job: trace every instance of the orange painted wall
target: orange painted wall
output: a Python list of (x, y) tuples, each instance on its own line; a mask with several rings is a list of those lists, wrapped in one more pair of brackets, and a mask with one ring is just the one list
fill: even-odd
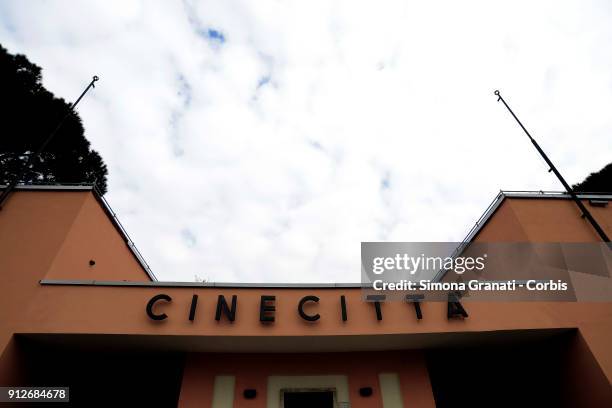
[[(10, 198), (0, 212), (0, 246), (2, 255), (0, 259), (0, 270), (12, 278), (8, 283), (19, 285), (21, 281), (36, 287), (39, 279), (67, 279), (121, 281), (146, 281), (150, 280), (108, 217), (99, 201), (91, 191), (23, 191), (19, 190), (11, 194)], [(89, 265), (90, 259), (96, 262), (94, 266)]]
[[(3, 295), (0, 299), (0, 351), (8, 346), (15, 329), (14, 322), (20, 322), (34, 328), (38, 320), (47, 316), (37, 317), (30, 321), (27, 309), (42, 290), (39, 281), (43, 279), (127, 280), (140, 281), (149, 280), (148, 276), (138, 263), (113, 225), (92, 191), (35, 191), (17, 190), (12, 193), (0, 212), (0, 285)], [(90, 258), (97, 262), (94, 267), (89, 266)]]
[[(195, 354), (188, 357), (189, 368), (185, 371), (179, 404), (179, 408), (207, 408), (211, 406), (212, 387), (214, 375), (232, 375), (236, 377), (234, 406), (242, 408), (265, 408), (267, 400), (267, 377), (273, 375), (347, 375), (349, 383), (349, 397), (352, 408), (373, 408), (383, 406), (378, 377), (379, 373), (394, 372), (400, 376), (403, 402), (406, 408), (429, 408), (435, 405), (425, 361), (420, 352), (400, 352), (385, 352), (294, 354)], [(243, 391), (247, 388), (257, 389), (257, 395), (255, 399), (248, 400), (243, 397)], [(367, 386), (374, 389), (371, 397), (360, 397), (359, 388)]]
[[(39, 279), (129, 280), (146, 282), (147, 276), (130, 252), (91, 192), (16, 191), (0, 214), (0, 274), (2, 294), (0, 301), (0, 382), (11, 377), (10, 367), (14, 365), (12, 336), (16, 333), (51, 333), (110, 334), (143, 336), (152, 342), (163, 342), (170, 347), (191, 347), (197, 351), (283, 351), (282, 347), (311, 347), (310, 351), (363, 349), (364, 345), (388, 346), (410, 348), (414, 341), (430, 341), (432, 335), (551, 328), (578, 328), (586, 345), (610, 382), (612, 375), (612, 303), (465, 303), (470, 317), (464, 320), (447, 320), (445, 303), (423, 303), (423, 320), (417, 321), (411, 305), (392, 301), (383, 305), (383, 321), (376, 321), (372, 304), (362, 302), (360, 289), (335, 288), (331, 289), (303, 288), (298, 289), (218, 288), (211, 287), (181, 288), (86, 286), (49, 286), (40, 284)], [(553, 199), (507, 199), (475, 239), (483, 241), (598, 241), (592, 229), (578, 214), (570, 201)], [(186, 368), (186, 382), (181, 397), (184, 402), (209, 393), (212, 382), (190, 383), (188, 379), (203, 368), (197, 359)], [(238, 319), (233, 323), (213, 319), (218, 294), (238, 296)], [(321, 297), (320, 303), (314, 306), (323, 318), (315, 324), (301, 320), (296, 310), (300, 297), (313, 294)], [(173, 302), (158, 307), (171, 317), (166, 321), (154, 322), (147, 317), (144, 310), (148, 300), (158, 293), (166, 293), (173, 297)], [(277, 295), (277, 321), (271, 325), (262, 325), (258, 320), (260, 295)], [(612, 206), (590, 210), (612, 236)], [(418, 384), (427, 387), (424, 377), (412, 372), (401, 372), (402, 383)], [(200, 296), (195, 323), (187, 320), (191, 298), (194, 293)], [(339, 295), (347, 296), (349, 321), (340, 321)], [(372, 381), (371, 375), (356, 367), (353, 382)], [(253, 375), (240, 380), (240, 386), (260, 380)], [(94, 269), (88, 265), (89, 258), (97, 260)], [(428, 397), (422, 396), (425, 405)]]
[[(601, 324), (612, 320), (612, 306), (608, 303), (555, 303), (549, 302), (527, 303), (488, 303), (464, 302), (471, 318), (463, 320), (446, 320), (447, 304), (439, 302), (427, 302), (422, 305), (423, 320), (417, 320), (412, 305), (401, 302), (389, 302), (382, 305), (383, 321), (376, 321), (373, 304), (362, 301), (360, 289), (327, 289), (189, 288), (161, 288), (82, 286), (41, 286), (28, 304), (15, 316), (7, 320), (17, 333), (110, 333), (123, 334), (244, 337), (380, 335), (389, 334), (438, 333), (544, 328), (579, 327), (588, 324)], [(232, 323), (223, 318), (220, 322), (215, 321), (214, 314), (219, 293), (229, 298), (234, 294), (238, 295), (237, 320)], [(323, 317), (316, 323), (306, 322), (297, 314), (297, 304), (302, 297), (314, 294), (321, 298), (316, 310)], [(170, 303), (160, 302), (155, 309), (168, 314), (169, 319), (159, 322), (150, 320), (145, 313), (145, 305), (151, 297), (160, 293), (166, 293), (174, 299)], [(268, 325), (259, 322), (260, 297), (262, 295), (276, 295), (276, 323)], [(200, 294), (195, 322), (188, 321), (191, 298), (194, 293)], [(348, 311), (348, 322), (341, 322), (339, 296), (346, 295)], [(17, 301), (20, 295), (8, 293), (3, 301)]]
[[(474, 241), (489, 242), (597, 242), (602, 241), (586, 219), (581, 218), (581, 213), (573, 201), (567, 199), (549, 198), (506, 198), (493, 216), (476, 237)], [(592, 207), (587, 200), (581, 200), (607, 234), (612, 237), (612, 203), (605, 207)]]

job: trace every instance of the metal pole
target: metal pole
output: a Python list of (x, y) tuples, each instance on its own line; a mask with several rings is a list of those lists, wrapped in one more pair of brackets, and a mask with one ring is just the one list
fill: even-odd
[(498, 102), (501, 101), (523, 130), (539, 153), (550, 167), (549, 172), (552, 171), (557, 177), (567, 192), (571, 197), (579, 208), (582, 213), (582, 216), (587, 219), (604, 242), (608, 243), (608, 247), (612, 249), (610, 243), (610, 239), (588, 210), (574, 192), (548, 157), (511, 109), (503, 98), (497, 89), (494, 93), (498, 98)]
[(95, 82), (99, 80), (99, 76), (93, 76), (92, 80), (74, 103), (71, 104), (68, 111), (55, 128), (43, 142), (35, 152), (29, 155), (28, 160), (13, 180), (4, 190), (0, 196), (0, 211), (4, 203), (9, 195), (25, 174), (34, 159), (39, 156), (45, 148), (58, 132), (65, 121), (74, 111), (77, 105), (89, 90), (91, 88), (95, 88)]

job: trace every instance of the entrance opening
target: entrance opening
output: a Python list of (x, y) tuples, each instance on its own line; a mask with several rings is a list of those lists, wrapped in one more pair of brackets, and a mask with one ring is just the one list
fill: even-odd
[(608, 381), (594, 358), (576, 331), (567, 331), (537, 339), (533, 330), (534, 338), (530, 340), (520, 339), (517, 334), (507, 333), (503, 333), (506, 343), (502, 344), (478, 346), (474, 344), (464, 347), (431, 349), (427, 353), (428, 368), (437, 408), (506, 406), (519, 407), (525, 406), (588, 407), (611, 406), (612, 395)]
[[(45, 407), (57, 406), (62, 408), (92, 406), (136, 406), (177, 407), (184, 362), (183, 353), (156, 351), (141, 351), (133, 348), (119, 349), (82, 344), (78, 346), (73, 343), (70, 347), (52, 342), (42, 342), (35, 338), (16, 337), (21, 357), (20, 361), (23, 377), (21, 383), (34, 386), (60, 386), (69, 387), (70, 403), (44, 403)], [(94, 337), (85, 337), (93, 342)]]
[(331, 390), (298, 390), (294, 391), (282, 391), (283, 401), (283, 408), (310, 408), (314, 407), (321, 408), (334, 408), (334, 392)]

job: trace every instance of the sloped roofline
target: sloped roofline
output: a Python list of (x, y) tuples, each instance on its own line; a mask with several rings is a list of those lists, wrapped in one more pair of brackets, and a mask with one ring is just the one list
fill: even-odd
[[(15, 190), (28, 191), (91, 191), (96, 199), (103, 209), (117, 231), (121, 236), (129, 249), (147, 275), (153, 282), (158, 282), (157, 278), (129, 235), (119, 220), (107, 201), (93, 184), (55, 184), (51, 185), (45, 184), (29, 184), (15, 186)], [(6, 185), (0, 185), (0, 189), (6, 188)]]
[[(235, 287), (288, 288), (292, 287), (299, 288), (312, 287), (310, 288), (363, 287), (361, 283), (319, 283), (305, 284), (269, 283), (218, 283), (159, 282), (155, 275), (106, 200), (100, 193), (93, 184), (32, 184), (30, 185), (17, 185), (15, 189), (22, 190), (86, 191), (91, 191), (102, 207), (117, 230), (121, 235), (132, 253), (151, 280), (151, 283), (141, 282), (113, 282), (79, 281), (65, 281), (45, 280), (40, 283), (47, 284), (99, 285), (106, 286), (118, 285), (169, 286), (202, 287)], [(458, 251), (475, 238), (492, 217), (506, 198), (572, 199), (568, 193), (556, 191), (521, 191), (501, 190), (496, 196), (470, 230), (457, 249)], [(585, 199), (598, 199), (612, 201), (612, 193), (591, 193), (577, 193), (578, 198)], [(441, 270), (433, 280), (438, 280), (447, 272)], [(0, 189), (7, 187), (0, 184)]]
[[(474, 239), (481, 231), (502, 204), (506, 198), (537, 199), (573, 199), (567, 192), (553, 191), (523, 191), (501, 190), (489, 205), (451, 255), (451, 257), (459, 256), (463, 251)], [(578, 198), (583, 199), (612, 201), (612, 193), (585, 192), (576, 194)], [(443, 269), (434, 276), (433, 281), (440, 281), (448, 271)]]
[[(532, 199), (536, 198), (545, 199), (573, 199), (568, 193), (557, 191), (523, 191), (501, 190), (500, 191), (476, 222), (461, 243), (466, 244), (471, 242), (475, 238), (501, 205), (506, 198), (525, 198)], [(581, 199), (608, 200), (612, 200), (612, 193), (576, 193), (577, 197)]]

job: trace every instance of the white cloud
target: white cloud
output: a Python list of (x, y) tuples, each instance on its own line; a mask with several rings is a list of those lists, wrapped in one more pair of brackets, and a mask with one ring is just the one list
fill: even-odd
[(88, 137), (110, 167), (109, 200), (158, 277), (165, 280), (191, 280), (196, 275), (215, 281), (358, 281), (360, 242), (377, 240), (422, 241), (461, 240), (499, 189), (560, 189), (557, 181), (492, 93), (497, 87), (572, 183), (609, 162), (612, 154), (612, 48), (612, 9), (606, 1), (491, 2), (319, 1), (255, 1), (211, 2), (3, 2), (0, 6), (0, 35), (9, 51), (24, 53), (43, 68), (45, 86), (70, 101), (94, 73), (101, 76), (96, 88), (79, 107)]

